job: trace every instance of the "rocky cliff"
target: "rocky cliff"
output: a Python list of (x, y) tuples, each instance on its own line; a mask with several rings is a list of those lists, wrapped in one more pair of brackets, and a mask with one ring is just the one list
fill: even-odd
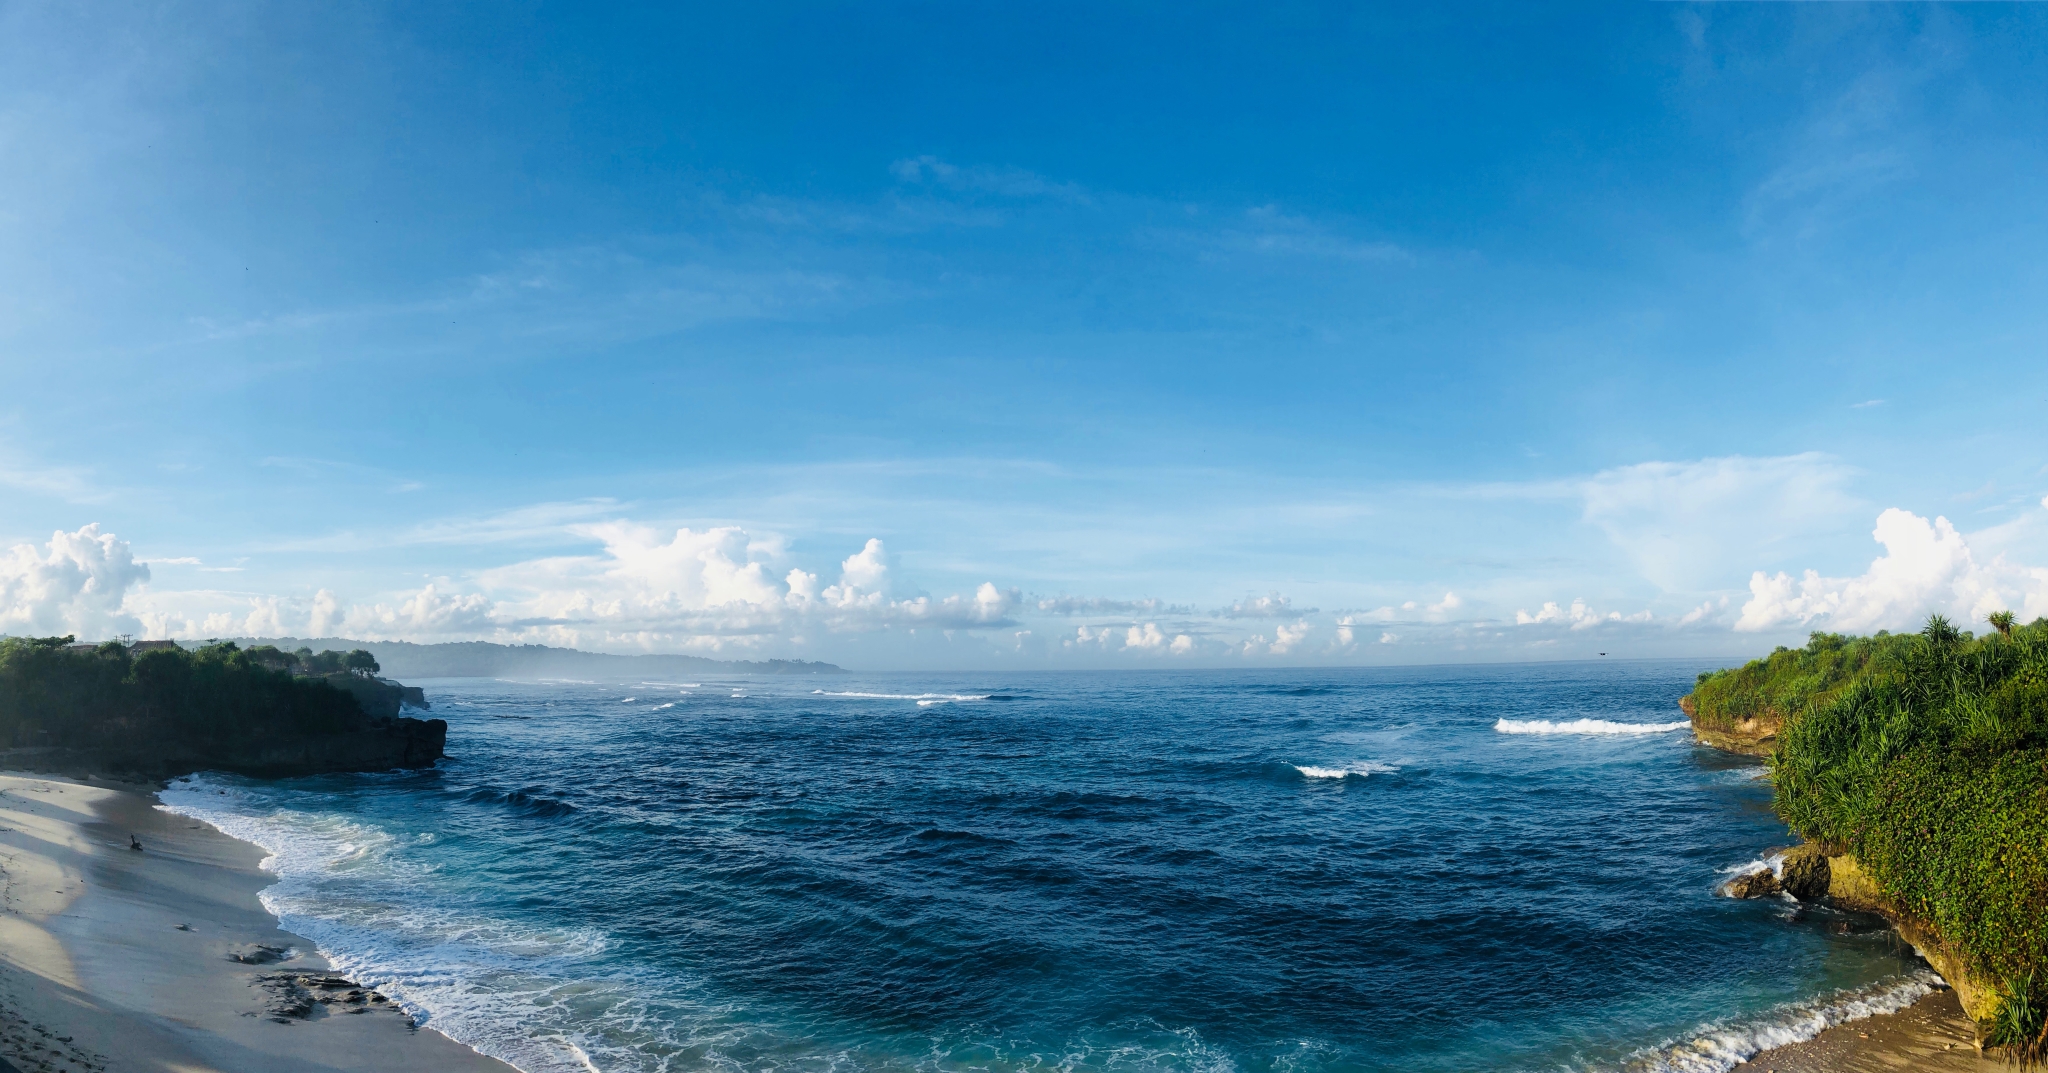
[(235, 740), (183, 741), (159, 738), (115, 739), (84, 747), (49, 746), (0, 749), (0, 768), (81, 776), (95, 774), (154, 782), (199, 770), (225, 771), (261, 778), (278, 778), (341, 772), (378, 771), (431, 766), (445, 755), (446, 720), (403, 718), (369, 721), (359, 729), (336, 733)]
[(1742, 718), (1715, 720), (1701, 718), (1695, 698), (1689, 695), (1680, 699), (1679, 706), (1691, 721), (1695, 738), (1703, 744), (1728, 752), (1756, 756), (1768, 756), (1774, 747), (1783, 722), (1782, 714), (1773, 710), (1767, 710)]
[(1736, 877), (1723, 885), (1721, 893), (1734, 898), (1755, 898), (1783, 894), (1804, 902), (1825, 902), (1838, 908), (1884, 916), (1910, 945), (1955, 991), (1967, 1015), (1978, 1025), (1980, 1046), (1984, 1043), (1987, 1026), (1997, 1018), (2003, 1002), (1996, 988), (1971, 969), (1969, 963), (1928, 924), (1909, 915), (1869, 877), (1853, 855), (1842, 853), (1830, 855), (1824, 847), (1810, 843), (1766, 855), (1764, 868)]

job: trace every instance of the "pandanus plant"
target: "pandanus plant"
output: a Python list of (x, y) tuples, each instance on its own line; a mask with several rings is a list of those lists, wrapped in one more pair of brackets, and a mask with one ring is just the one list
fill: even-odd
[(2014, 614), (2009, 610), (2001, 610), (1988, 614), (1988, 623), (2004, 637), (2010, 637), (2016, 620)]

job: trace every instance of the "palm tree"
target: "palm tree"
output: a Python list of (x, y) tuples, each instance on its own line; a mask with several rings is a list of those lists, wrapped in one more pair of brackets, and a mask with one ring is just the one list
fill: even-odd
[(2003, 636), (2010, 637), (2015, 621), (2015, 615), (2010, 610), (2002, 610), (1991, 613), (1988, 617), (1988, 623)]

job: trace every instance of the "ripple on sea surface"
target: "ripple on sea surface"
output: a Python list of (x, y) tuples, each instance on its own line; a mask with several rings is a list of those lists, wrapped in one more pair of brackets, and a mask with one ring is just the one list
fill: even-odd
[(433, 772), (256, 783), (207, 777), (167, 790), (166, 802), (270, 848), (282, 880), (265, 895), (288, 925), (449, 1033), (532, 1070), (792, 1069), (1353, 1070), (1640, 1068), (1663, 1042), (1769, 1027), (1824, 996), (1911, 986), (1912, 961), (1868, 928), (1844, 934), (1813, 912), (1713, 898), (1718, 873), (1784, 836), (1750, 767), (1694, 747), (1669, 716), (1701, 663), (1657, 663), (1380, 671), (880, 677), (820, 688), (803, 679), (680, 684), (462, 681), (427, 683), (451, 721), (450, 762)]

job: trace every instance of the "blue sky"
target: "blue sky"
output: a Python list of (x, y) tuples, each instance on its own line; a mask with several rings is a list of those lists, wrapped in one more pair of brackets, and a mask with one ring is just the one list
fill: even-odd
[(824, 658), (866, 668), (1410, 662), (1759, 652), (1817, 629), (1903, 628), (1932, 612), (2048, 614), (2048, 269), (2048, 9), (2033, 5), (1179, 6), (709, 6), (650, 11), (583, 5), (168, 4), (119, 9), (0, 4), (0, 547), (0, 631), (207, 636), (264, 633), (541, 641), (593, 648)]

